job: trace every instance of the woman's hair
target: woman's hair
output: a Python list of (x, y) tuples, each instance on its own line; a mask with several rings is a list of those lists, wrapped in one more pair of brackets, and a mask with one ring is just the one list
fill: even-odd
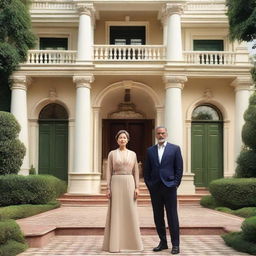
[(116, 135), (115, 138), (117, 140), (119, 139), (117, 138), (121, 135), (120, 134), (124, 133), (126, 136), (129, 142), (130, 137), (129, 133), (125, 130), (119, 130)]

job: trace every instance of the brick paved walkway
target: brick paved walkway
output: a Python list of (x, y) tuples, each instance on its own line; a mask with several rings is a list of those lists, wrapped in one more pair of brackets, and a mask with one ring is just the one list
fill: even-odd
[[(24, 219), (18, 220), (18, 222), (25, 234), (32, 234), (43, 229), (55, 227), (59, 228), (64, 227), (80, 227), (94, 228), (92, 227), (104, 228), (105, 222), (107, 207), (103, 206), (77, 207), (69, 207), (65, 206), (48, 212)], [(70, 255), (68, 256), (97, 255), (112, 255), (101, 250), (103, 235), (73, 236), (62, 235), (56, 236), (51, 239), (50, 243), (41, 248), (30, 248), (25, 252), (19, 255), (21, 256)], [(243, 219), (232, 215), (219, 212), (197, 206), (180, 205), (179, 210), (180, 223), (182, 228), (190, 228), (194, 230), (204, 227), (223, 227), (229, 231), (239, 231)], [(216, 235), (181, 235), (181, 247), (182, 251), (180, 255), (193, 255), (197, 256), (216, 255), (224, 256), (229, 255), (246, 255), (248, 254), (239, 253), (228, 247), (224, 243), (221, 237)], [(170, 255), (170, 249), (157, 254), (152, 251), (152, 247), (156, 246), (159, 241), (157, 235), (143, 235), (144, 251), (139, 253), (128, 253), (131, 255)], [(138, 207), (141, 227), (154, 227), (154, 226), (151, 206), (142, 206)], [(114, 255), (128, 255), (127, 253), (115, 254)]]

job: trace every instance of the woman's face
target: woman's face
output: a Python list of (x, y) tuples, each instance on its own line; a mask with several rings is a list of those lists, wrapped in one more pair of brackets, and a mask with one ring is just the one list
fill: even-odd
[(127, 142), (128, 144), (128, 139), (125, 133), (121, 133), (118, 137), (117, 142), (119, 146), (126, 146)]

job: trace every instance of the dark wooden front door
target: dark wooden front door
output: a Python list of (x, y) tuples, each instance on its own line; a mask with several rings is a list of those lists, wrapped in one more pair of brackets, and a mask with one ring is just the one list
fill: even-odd
[(191, 148), (192, 164), (192, 172), (195, 173), (195, 185), (198, 187), (208, 187), (210, 182), (213, 180), (218, 179), (223, 177), (223, 123), (201, 123), (192, 123), (192, 144)]
[(148, 147), (152, 145), (152, 140), (153, 120), (137, 120), (139, 119), (134, 120), (112, 119), (103, 119), (103, 159), (107, 158), (108, 154), (111, 150), (116, 149), (118, 145), (115, 139), (115, 135), (119, 130), (124, 129), (128, 131), (130, 135), (130, 140), (127, 146), (127, 148), (136, 152), (138, 161), (144, 163), (147, 146)]

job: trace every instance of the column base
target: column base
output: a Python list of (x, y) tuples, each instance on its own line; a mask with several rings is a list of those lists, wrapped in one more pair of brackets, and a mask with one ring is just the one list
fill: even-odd
[(192, 173), (186, 173), (184, 174), (183, 175), (182, 180), (180, 185), (178, 189), (178, 195), (191, 195), (195, 194), (194, 176), (194, 174)]
[(20, 169), (20, 172), (19, 170), (18, 175), (22, 175), (27, 176), (29, 175), (29, 169)]
[(101, 173), (76, 173), (72, 172), (74, 173), (69, 173), (69, 177), (68, 192), (70, 194), (99, 194), (100, 192), (101, 178)]

